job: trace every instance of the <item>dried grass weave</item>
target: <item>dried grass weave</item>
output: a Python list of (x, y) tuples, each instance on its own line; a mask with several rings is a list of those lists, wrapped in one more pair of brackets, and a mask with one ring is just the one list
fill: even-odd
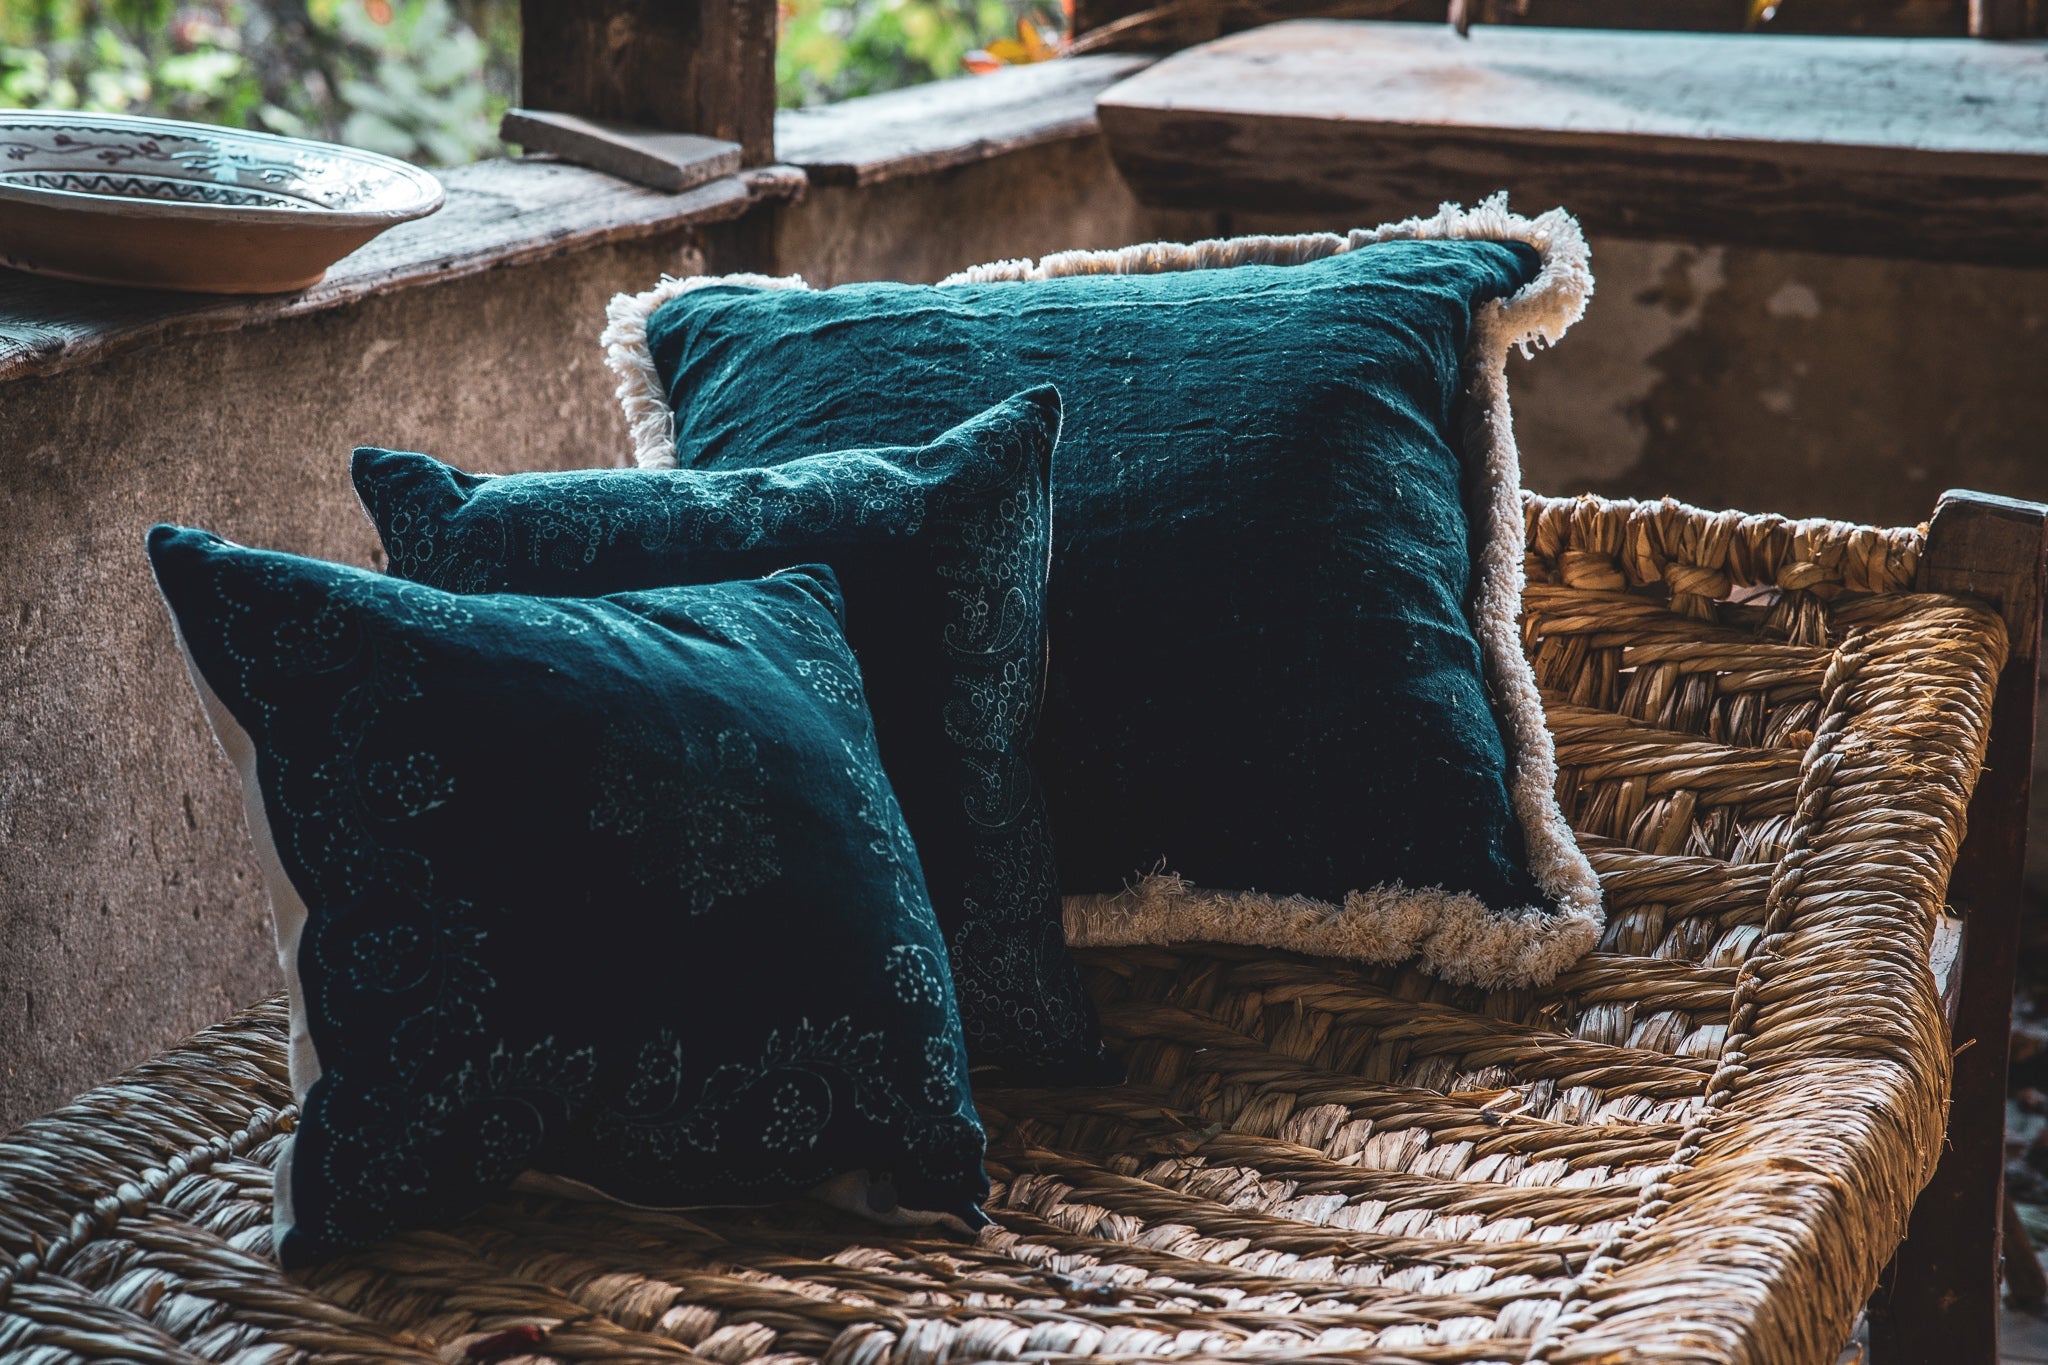
[(2006, 646), (2002, 622), (1978, 603), (1910, 592), (1922, 533), (1701, 512), (1681, 505), (1529, 498), (1525, 634), (1558, 739), (1562, 798), (1601, 875), (1611, 921), (1601, 948), (1548, 988), (1479, 994), (1399, 969), (1357, 969), (1247, 949), (1096, 949), (1085, 960), (1133, 1084), (1110, 1091), (982, 1089), (997, 1224), (971, 1246), (858, 1225), (816, 1206), (669, 1216), (520, 1194), (449, 1230), (412, 1234), (295, 1282), (267, 1261), (270, 1169), (291, 1126), (280, 1001), (257, 1007), (0, 1142), (0, 1358), (28, 1363), (550, 1360), (920, 1362), (1184, 1359), (1404, 1361), (1833, 1360), (1937, 1157), (1949, 1080), (1946, 1036), (1927, 957)]

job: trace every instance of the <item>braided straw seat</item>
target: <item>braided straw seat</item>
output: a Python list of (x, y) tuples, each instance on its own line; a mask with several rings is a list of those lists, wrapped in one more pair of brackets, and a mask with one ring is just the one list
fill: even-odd
[(1977, 601), (1912, 592), (1924, 532), (1702, 512), (1682, 505), (1529, 498), (1525, 635), (1558, 740), (1562, 796), (1602, 878), (1610, 920), (1601, 948), (1547, 987), (1485, 994), (1401, 969), (1360, 968), (1237, 948), (1101, 949), (1082, 956), (1132, 1080), (1118, 1090), (981, 1089), (996, 1226), (968, 1244), (857, 1223), (818, 1205), (668, 1215), (518, 1193), (457, 1227), (412, 1234), (292, 1279), (268, 1260), (271, 1170), (291, 1125), (281, 1000), (256, 1007), (0, 1143), (0, 1357), (29, 1363), (551, 1360), (925, 1362), (984, 1360), (1833, 1361), (1939, 1154), (1950, 1078), (1947, 1032), (1928, 956), (2007, 645), (2002, 620)]

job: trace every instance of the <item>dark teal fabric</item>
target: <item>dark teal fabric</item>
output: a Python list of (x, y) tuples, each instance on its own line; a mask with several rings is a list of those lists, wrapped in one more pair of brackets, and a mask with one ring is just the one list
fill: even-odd
[(959, 286), (851, 285), (819, 292), (713, 285), (659, 307), (647, 327), (653, 359), (676, 412), (678, 458), (686, 468), (723, 469), (776, 464), (814, 449), (857, 446), (942, 426), (1027, 383), (1057, 383), (1067, 412), (1054, 470), (1054, 556), (1049, 615), (1051, 681), (1039, 752), (1065, 891), (1109, 892), (1161, 864), (1203, 885), (1328, 898), (1391, 881), (1472, 891), (1496, 907), (1540, 903), (1508, 797), (1504, 739), (1488, 700), (1468, 608), (1472, 558), (1457, 415), (1462, 358), (1476, 304), (1512, 293), (1536, 275), (1537, 254), (1521, 244), (1448, 241), (1381, 243), (1309, 264)]
[(998, 404), (924, 446), (811, 453), (773, 469), (723, 472), (604, 470), (491, 477), (468, 475), (423, 455), (363, 448), (354, 456), (355, 487), (385, 543), (392, 572), (448, 590), (582, 596), (763, 573), (798, 559), (829, 562), (846, 590), (848, 637), (864, 671), (884, 762), (916, 841), (951, 955), (968, 1043), (973, 1060), (1049, 1081), (1091, 1083), (1117, 1080), (1120, 1068), (1104, 1052), (1092, 1003), (1066, 950), (1048, 820), (1027, 753), (1041, 707), (1051, 462), (1061, 420), (1058, 393), (1046, 387)]
[(982, 1146), (944, 950), (908, 833), (883, 773), (830, 569), (812, 566), (764, 579), (580, 600), (458, 595), (343, 566), (232, 545), (203, 532), (158, 526), (149, 535), (150, 558), (195, 667), (253, 743), (268, 826), (284, 871), (308, 908), (296, 966), (321, 1075), (305, 1098), (290, 1160), (293, 1219), (279, 1252), (289, 1265), (470, 1212), (528, 1167), (575, 1179), (637, 1204), (771, 1202), (853, 1169), (892, 1183), (902, 1205), (983, 1222)]

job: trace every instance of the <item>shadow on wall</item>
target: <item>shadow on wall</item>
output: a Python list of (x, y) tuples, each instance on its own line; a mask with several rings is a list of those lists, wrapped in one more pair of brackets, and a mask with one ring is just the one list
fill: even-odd
[(1946, 265), (1598, 238), (1593, 245), (1599, 298), (1559, 351), (1513, 373), (1526, 481), (1543, 492), (1594, 491), (1617, 496), (1674, 495), (1697, 504), (1900, 524), (1923, 520), (1942, 489), (1960, 485), (2048, 501), (2048, 464), (2028, 435), (2048, 429), (2048, 387), (2038, 372), (2048, 312), (2048, 271)]
[[(2048, 271), (1964, 266), (1595, 238), (1598, 299), (1556, 353), (1513, 365), (1516, 420), (1527, 486), (1549, 493), (1589, 491), (1626, 497), (1674, 496), (1699, 505), (1894, 524), (1924, 521), (1944, 488), (1967, 487), (2048, 502), (2048, 384), (2041, 372), (2048, 332)], [(2048, 795), (2034, 801), (2030, 843), (2028, 956), (2048, 959)], [(2037, 740), (2036, 789), (2048, 794), (2048, 705)]]

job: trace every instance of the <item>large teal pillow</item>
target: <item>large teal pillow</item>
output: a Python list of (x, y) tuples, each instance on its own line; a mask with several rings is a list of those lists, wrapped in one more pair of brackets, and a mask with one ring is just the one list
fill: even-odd
[(911, 841), (881, 766), (830, 569), (584, 600), (454, 594), (347, 567), (233, 545), (200, 531), (161, 526), (150, 532), (149, 555), (216, 733), (242, 771), (252, 831), (271, 888), (292, 1007), (291, 1077), (302, 1111), (277, 1187), (278, 1254), (290, 1265), (468, 1212), (526, 1171), (572, 1180), (639, 1205), (759, 1203), (809, 1191), (889, 1221), (981, 1225), (983, 1133), (973, 1107), (946, 955)]
[(1061, 419), (1058, 393), (1043, 387), (997, 404), (922, 445), (809, 453), (769, 469), (639, 471), (618, 469), (488, 476), (467, 474), (420, 454), (361, 448), (353, 460), (355, 487), (384, 541), (393, 573), (451, 591), (583, 596), (759, 574), (793, 562), (820, 561), (834, 568), (847, 595), (847, 637), (861, 663), (884, 762), (920, 851), (934, 905), (947, 939), (971, 1057), (1024, 1077), (1068, 1084), (1118, 1080), (1121, 1067), (1104, 1051), (1093, 1005), (1066, 950), (1049, 824), (1028, 751), (1041, 706), (1050, 528), (1048, 478)]
[(773, 465), (819, 447), (858, 446), (966, 417), (988, 393), (1053, 381), (1066, 399), (1066, 424), (1055, 461), (1049, 691), (1039, 750), (1072, 938), (1081, 943), (1231, 940), (1372, 960), (1420, 957), (1450, 979), (1498, 985), (1545, 980), (1594, 943), (1601, 923), (1596, 882), (1557, 810), (1551, 742), (1517, 637), (1521, 555), (1519, 475), (1504, 392), (1508, 347), (1561, 334), (1591, 287), (1578, 230), (1561, 212), (1530, 222), (1492, 204), (1372, 232), (1140, 248), (978, 268), (936, 287), (870, 283), (819, 291), (759, 277), (673, 281), (615, 304), (608, 340), (643, 464), (714, 470)]

